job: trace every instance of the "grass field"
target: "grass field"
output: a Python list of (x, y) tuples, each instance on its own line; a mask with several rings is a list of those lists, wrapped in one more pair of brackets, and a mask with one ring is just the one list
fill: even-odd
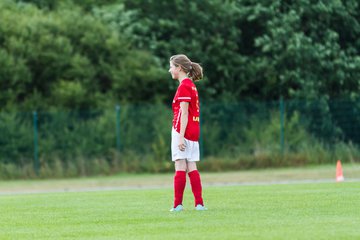
[[(24, 194), (19, 192), (0, 195), (0, 239), (360, 239), (360, 185), (359, 181), (337, 183), (333, 182), (315, 182), (309, 183), (257, 184), (226, 186), (209, 185), (204, 187), (204, 197), (209, 211), (201, 212), (193, 211), (193, 201), (190, 189), (186, 188), (184, 203), (186, 211), (178, 213), (169, 213), (173, 197), (171, 187), (146, 188), (103, 191), (99, 190), (72, 192), (54, 192), (31, 194)], [(26, 184), (49, 186), (64, 186), (61, 181), (81, 184), (81, 180), (34, 181)], [(276, 176), (289, 174), (293, 171), (293, 177), (299, 170), (275, 170), (239, 174), (262, 175), (266, 174)], [(139, 177), (133, 176), (118, 177), (129, 184), (142, 180), (155, 181), (156, 177), (144, 175)], [(28, 187), (22, 180), (13, 182), (1, 182), (0, 191), (10, 186), (20, 189), (20, 185)], [(160, 179), (172, 180), (170, 175), (160, 175)], [(225, 173), (213, 174), (213, 178), (220, 176), (224, 179)], [(204, 174), (204, 179), (210, 180), (212, 175)], [(234, 180), (235, 173), (227, 173)], [(111, 177), (109, 182), (114, 181), (115, 177)], [(85, 179), (85, 183), (91, 180)]]

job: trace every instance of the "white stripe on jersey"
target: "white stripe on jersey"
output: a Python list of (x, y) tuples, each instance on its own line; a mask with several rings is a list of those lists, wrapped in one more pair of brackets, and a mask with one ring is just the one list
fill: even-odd
[(179, 108), (179, 111), (177, 120), (175, 125), (175, 129), (177, 129), (177, 127), (180, 121), (181, 112), (181, 108)]
[(191, 100), (191, 97), (178, 97), (178, 99), (186, 99)]

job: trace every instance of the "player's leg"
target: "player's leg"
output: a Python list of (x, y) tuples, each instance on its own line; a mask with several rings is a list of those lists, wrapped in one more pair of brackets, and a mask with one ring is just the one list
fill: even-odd
[(182, 159), (180, 159), (175, 161), (175, 166), (174, 185), (174, 204), (173, 209), (170, 210), (173, 211), (181, 211), (182, 207), (183, 195), (186, 184), (186, 174), (187, 164), (186, 160)]
[(186, 174), (187, 164), (185, 158), (186, 160), (186, 154), (184, 151), (180, 151), (178, 145), (179, 137), (179, 133), (177, 133), (173, 128), (172, 131), (172, 138), (171, 145), (172, 161), (173, 161), (175, 165), (174, 186), (174, 205), (172, 209), (169, 211), (180, 211), (183, 209), (182, 205), (183, 195), (186, 184)]
[(204, 206), (202, 195), (202, 184), (201, 180), (200, 175), (197, 169), (197, 163), (200, 159), (199, 143), (192, 141), (188, 143), (189, 147), (189, 151), (191, 148), (191, 153), (189, 158), (187, 160), (188, 173), (190, 180), (191, 186), (195, 201), (195, 206), (196, 210), (207, 210)]
[(204, 206), (202, 195), (202, 187), (201, 178), (199, 172), (198, 173), (196, 162), (191, 162), (189, 161), (187, 165), (188, 169), (188, 173), (190, 180), (190, 182), (191, 186), (195, 201), (195, 206), (197, 210), (206, 210), (206, 208)]

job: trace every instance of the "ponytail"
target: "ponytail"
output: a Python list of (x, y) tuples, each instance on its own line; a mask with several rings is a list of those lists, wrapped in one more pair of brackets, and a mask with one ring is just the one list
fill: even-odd
[(188, 73), (189, 76), (192, 80), (197, 81), (198, 81), (203, 78), (203, 70), (201, 66), (200, 65), (200, 64), (194, 62), (190, 62), (190, 69)]

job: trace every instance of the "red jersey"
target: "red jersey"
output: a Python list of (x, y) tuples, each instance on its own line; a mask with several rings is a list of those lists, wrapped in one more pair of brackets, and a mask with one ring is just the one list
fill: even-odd
[(180, 102), (189, 102), (188, 115), (188, 123), (185, 132), (185, 138), (192, 141), (199, 141), (200, 129), (199, 118), (200, 112), (198, 94), (197, 89), (195, 85), (191, 79), (185, 78), (180, 84), (176, 92), (175, 96), (173, 100), (172, 107), (174, 116), (173, 121), (173, 126), (176, 131), (180, 134), (180, 125), (181, 113)]

